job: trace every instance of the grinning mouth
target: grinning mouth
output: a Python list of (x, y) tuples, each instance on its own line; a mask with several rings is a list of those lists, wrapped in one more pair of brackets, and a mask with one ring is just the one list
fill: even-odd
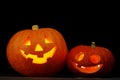
[(103, 64), (99, 64), (95, 66), (91, 66), (89, 67), (85, 66), (81, 66), (79, 67), (77, 63), (73, 63), (74, 67), (79, 71), (83, 73), (87, 73), (90, 74), (94, 73), (98, 71), (102, 68)]
[(45, 53), (44, 54), (42, 58), (40, 58), (36, 55), (30, 54), (30, 53), (26, 55), (24, 50), (20, 50), (20, 51), (22, 54), (26, 59), (30, 58), (34, 60), (31, 61), (36, 64), (42, 64), (46, 63), (48, 58), (52, 58), (56, 50), (56, 47), (53, 48), (49, 51)]

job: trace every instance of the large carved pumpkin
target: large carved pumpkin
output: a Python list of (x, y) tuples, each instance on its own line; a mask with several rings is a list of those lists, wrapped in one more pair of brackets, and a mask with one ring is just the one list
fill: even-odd
[(37, 25), (33, 25), (31, 30), (28, 29), (17, 32), (15, 35), (14, 34), (8, 43), (7, 48), (7, 57), (10, 64), (15, 70), (23, 75), (30, 76), (50, 76), (54, 75), (62, 69), (65, 63), (66, 55), (68, 51), (65, 40), (64, 39), (62, 35), (57, 30), (50, 28), (44, 28), (38, 29), (38, 27)]
[(71, 49), (69, 53), (68, 54), (67, 59), (67, 63), (68, 67), (72, 73), (73, 73), (77, 76), (95, 77), (96, 76), (103, 76), (111, 72), (114, 66), (114, 58), (111, 52), (111, 51), (106, 48), (98, 46), (95, 46), (95, 41), (94, 43), (93, 41), (91, 46), (83, 45), (79, 45)]

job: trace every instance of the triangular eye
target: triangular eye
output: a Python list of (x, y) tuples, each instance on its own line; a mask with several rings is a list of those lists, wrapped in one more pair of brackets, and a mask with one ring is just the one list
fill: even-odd
[(52, 43), (52, 41), (46, 38), (45, 39), (45, 43)]
[(24, 44), (24, 45), (28, 46), (32, 45), (31, 44), (30, 40), (26, 40)]

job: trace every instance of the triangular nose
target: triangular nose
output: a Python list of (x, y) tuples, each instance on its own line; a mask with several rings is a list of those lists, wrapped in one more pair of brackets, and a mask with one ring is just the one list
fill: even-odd
[(43, 51), (43, 47), (42, 49), (41, 45), (37, 44), (35, 48), (35, 51)]

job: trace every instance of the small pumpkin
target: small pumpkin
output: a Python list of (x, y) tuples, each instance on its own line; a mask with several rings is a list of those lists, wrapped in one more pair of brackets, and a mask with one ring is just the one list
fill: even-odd
[(65, 63), (66, 56), (68, 51), (66, 43), (63, 36), (62, 37), (61, 33), (54, 29), (50, 28), (43, 28), (39, 29), (38, 25), (33, 25), (32, 28), (32, 30), (30, 29), (23, 30), (18, 32), (12, 36), (8, 43), (6, 52), (7, 54), (7, 58), (10, 64), (15, 70), (23, 75), (28, 76), (50, 76), (54, 75), (62, 69)]
[(71, 49), (69, 53), (68, 54), (67, 59), (67, 63), (68, 67), (72, 73), (73, 73), (77, 76), (86, 76), (90, 77), (95, 76), (93, 77), (98, 76), (102, 76), (109, 73), (110, 72), (111, 72), (114, 66), (114, 56), (113, 56), (111, 51), (106, 48), (98, 46), (95, 46), (95, 42), (92, 42), (91, 46), (83, 45), (79, 45)]

